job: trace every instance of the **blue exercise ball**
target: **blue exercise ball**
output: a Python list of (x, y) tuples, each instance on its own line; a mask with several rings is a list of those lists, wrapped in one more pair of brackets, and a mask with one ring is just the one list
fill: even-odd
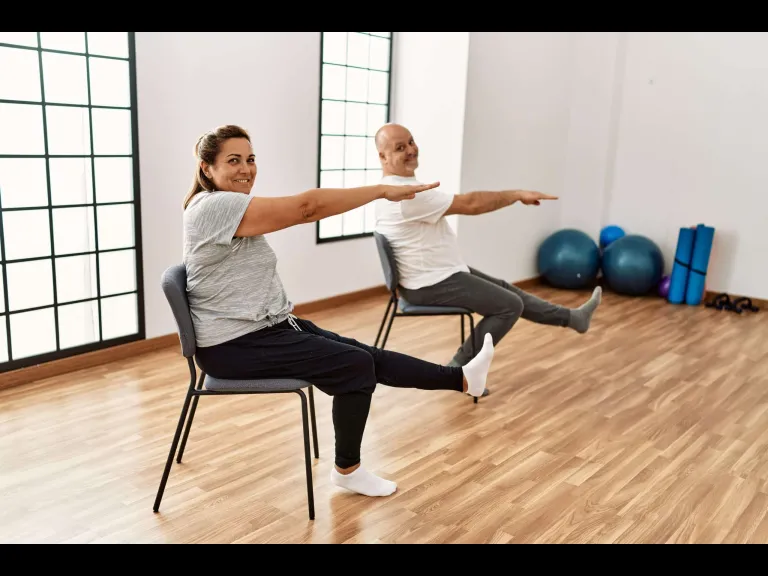
[(625, 232), (620, 226), (610, 225), (605, 227), (601, 230), (599, 240), (600, 248), (604, 249), (613, 242), (620, 238), (626, 236)]
[(555, 287), (567, 289), (579, 289), (590, 285), (596, 279), (600, 264), (600, 255), (598, 246), (592, 238), (583, 232), (575, 229), (565, 229), (553, 233), (543, 241), (539, 248), (537, 262), (539, 273), (544, 280)]
[(646, 237), (639, 235), (627, 235), (613, 242), (604, 250), (602, 258), (602, 269), (608, 287), (617, 293), (636, 296), (645, 294), (656, 288), (663, 275), (664, 269), (664, 260), (662, 252), (654, 242)]

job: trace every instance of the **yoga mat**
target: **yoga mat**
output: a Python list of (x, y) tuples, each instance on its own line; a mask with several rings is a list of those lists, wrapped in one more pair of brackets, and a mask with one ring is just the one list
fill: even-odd
[(691, 261), (690, 272), (686, 290), (686, 303), (693, 306), (698, 305), (703, 297), (709, 260), (710, 256), (715, 229), (711, 227), (701, 224), (697, 226), (695, 239)]
[(674, 304), (681, 304), (685, 299), (691, 261), (696, 231), (690, 228), (680, 228), (677, 246), (671, 276), (667, 301)]

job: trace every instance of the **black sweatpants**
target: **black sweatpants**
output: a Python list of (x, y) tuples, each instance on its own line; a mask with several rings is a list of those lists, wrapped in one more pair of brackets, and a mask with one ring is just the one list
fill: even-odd
[(336, 464), (340, 469), (348, 468), (360, 462), (360, 450), (373, 392), (377, 383), (395, 387), (428, 390), (463, 390), (463, 370), (459, 367), (449, 367), (428, 362), (400, 353), (376, 348), (322, 329), (309, 321), (295, 318), (300, 331), (296, 330), (288, 320), (274, 326), (256, 331), (218, 345), (197, 348), (196, 360), (200, 369), (216, 378), (239, 379), (295, 378), (305, 380), (333, 398), (333, 421), (335, 430)]

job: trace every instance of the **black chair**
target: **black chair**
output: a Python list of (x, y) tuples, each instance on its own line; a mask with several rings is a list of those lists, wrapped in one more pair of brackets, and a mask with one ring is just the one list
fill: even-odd
[[(427, 306), (410, 304), (406, 299), (398, 295), (399, 277), (393, 251), (389, 242), (386, 237), (378, 232), (373, 232), (376, 243), (387, 288), (390, 292), (390, 298), (373, 347), (378, 347), (378, 343), (385, 325), (387, 325), (380, 348), (384, 349), (395, 317), (442, 316), (459, 316), (461, 329), (461, 345), (465, 340), (465, 315), (469, 320), (473, 358), (476, 352), (476, 346), (474, 330), (474, 319), (471, 311), (467, 308), (448, 306)], [(477, 396), (473, 400), (477, 404)]]
[(308, 505), (310, 521), (315, 518), (307, 406), (307, 399), (302, 389), (309, 388), (309, 402), (315, 458), (319, 458), (313, 389), (311, 384), (302, 380), (288, 379), (242, 380), (225, 380), (211, 377), (202, 371), (196, 387), (196, 367), (193, 359), (196, 351), (196, 340), (186, 292), (186, 269), (182, 264), (167, 268), (162, 277), (162, 288), (172, 310), (177, 326), (183, 355), (187, 360), (190, 373), (190, 381), (181, 414), (159, 487), (153, 509), (158, 512), (173, 460), (188, 411), (189, 416), (178, 453), (177, 463), (181, 463), (182, 457), (200, 396), (212, 396), (238, 394), (256, 394), (297, 393), (301, 399)]

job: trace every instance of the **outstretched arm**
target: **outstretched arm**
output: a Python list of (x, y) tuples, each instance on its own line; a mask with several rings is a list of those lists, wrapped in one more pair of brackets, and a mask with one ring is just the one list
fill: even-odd
[(528, 205), (539, 205), (541, 200), (555, 200), (559, 197), (544, 194), (539, 192), (522, 190), (505, 190), (503, 191), (477, 191), (464, 194), (455, 195), (452, 203), (445, 215), (457, 214), (466, 215), (478, 215), (498, 210), (518, 202)]
[(315, 188), (292, 196), (276, 197), (252, 197), (235, 235), (241, 237), (262, 235), (296, 225), (315, 221), (352, 210), (378, 199), (385, 199), (395, 202), (414, 198), (416, 194), (439, 186), (439, 182), (430, 184), (394, 186), (390, 185), (377, 185), (352, 188)]

